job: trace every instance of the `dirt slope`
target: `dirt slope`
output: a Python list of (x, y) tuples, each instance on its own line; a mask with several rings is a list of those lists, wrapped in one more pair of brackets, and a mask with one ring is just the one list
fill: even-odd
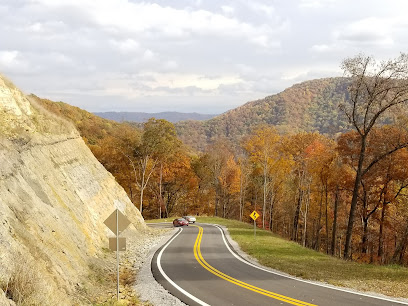
[[(132, 204), (123, 190), (92, 154), (71, 124), (46, 112), (37, 105), (34, 100), (30, 100), (5, 78), (0, 75), (0, 289), (0, 304), (13, 304), (12, 300), (21, 304), (24, 298), (28, 304), (41, 305), (60, 305), (87, 304), (87, 292), (93, 285), (90, 277), (95, 267), (106, 257), (109, 231), (103, 222), (117, 207), (133, 222), (123, 235), (128, 236), (143, 236), (146, 230), (144, 222), (139, 212)], [(17, 283), (25, 283), (24, 290), (33, 289), (22, 297)]]

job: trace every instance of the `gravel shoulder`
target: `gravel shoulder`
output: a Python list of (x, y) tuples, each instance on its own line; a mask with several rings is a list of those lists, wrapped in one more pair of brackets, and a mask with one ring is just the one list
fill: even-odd
[(144, 258), (141, 262), (136, 278), (136, 282), (134, 289), (139, 295), (139, 300), (155, 306), (185, 306), (185, 304), (172, 295), (157, 282), (154, 278), (151, 271), (151, 262), (155, 252), (169, 240), (175, 233), (178, 229), (169, 229), (165, 230), (160, 230), (160, 234), (152, 237), (147, 241), (149, 249), (145, 254)]

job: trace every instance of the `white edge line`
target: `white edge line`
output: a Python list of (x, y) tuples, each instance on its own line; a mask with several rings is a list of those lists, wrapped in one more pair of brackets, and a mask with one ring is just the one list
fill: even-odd
[(164, 251), (171, 242), (181, 233), (183, 229), (181, 227), (180, 230), (171, 240), (169, 240), (159, 253), (157, 257), (157, 265), (160, 272), (167, 281), (174, 287), (182, 293), (199, 304), (205, 306), (211, 306), (191, 294), (183, 289), (171, 280), (163, 270), (160, 261), (161, 261), (161, 257)]
[(219, 229), (222, 235), (223, 241), (227, 248), (233, 256), (242, 262), (248, 265), (263, 271), (284, 277), (301, 282), (302, 282), (318, 286), (353, 294), (372, 298), (387, 301), (401, 304), (406, 305), (408, 305), (408, 303), (394, 299), (390, 299), (357, 292), (328, 285), (326, 285), (305, 280), (290, 276), (269, 270), (256, 265), (249, 262), (243, 259), (234, 252), (231, 249), (228, 244), (226, 240), (225, 235), (222, 229), (219, 225), (212, 225)]

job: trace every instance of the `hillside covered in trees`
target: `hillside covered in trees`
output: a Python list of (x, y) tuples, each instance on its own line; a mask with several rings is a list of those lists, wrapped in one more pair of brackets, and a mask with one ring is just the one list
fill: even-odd
[[(408, 265), (408, 120), (401, 107), (408, 103), (408, 57), (402, 57), (391, 63), (382, 63), (379, 68), (368, 58), (355, 57), (345, 64), (350, 78), (326, 79), (302, 83), (274, 96), (250, 103), (204, 123), (190, 122), (178, 126), (179, 130), (190, 125), (188, 139), (200, 145), (201, 151), (192, 152), (177, 136), (175, 125), (165, 120), (152, 118), (139, 127), (109, 121), (63, 103), (40, 100), (48, 109), (73, 121), (97, 158), (114, 176), (126, 191), (129, 197), (147, 219), (185, 215), (213, 215), (250, 222), (249, 214), (256, 209), (259, 213), (258, 225), (306, 247), (344, 258), (381, 264), (396, 263)], [(395, 71), (407, 73), (401, 80), (391, 77)], [(363, 65), (373, 65), (374, 73), (369, 74)], [(387, 120), (397, 113), (401, 114), (397, 122)]]
[(350, 126), (346, 118), (339, 108), (339, 104), (349, 100), (347, 88), (350, 84), (350, 78), (327, 78), (308, 81), (293, 86), (280, 93), (258, 100), (250, 102), (214, 118), (203, 122), (191, 121), (180, 122), (176, 124), (178, 134), (183, 142), (196, 149), (202, 150), (208, 143), (217, 138), (224, 137), (234, 140), (238, 140), (251, 131), (256, 126), (262, 124), (274, 125), (281, 133), (304, 132), (312, 132), (317, 131), (322, 134), (327, 134), (331, 135), (349, 130)]
[(148, 121), (149, 119), (153, 117), (157, 119), (164, 119), (170, 122), (175, 123), (181, 121), (192, 120), (196, 120), (201, 121), (211, 119), (217, 115), (194, 113), (168, 112), (151, 113), (139, 112), (94, 112), (94, 114), (98, 116), (106, 119), (113, 120), (119, 122), (125, 122), (125, 121), (141, 123)]

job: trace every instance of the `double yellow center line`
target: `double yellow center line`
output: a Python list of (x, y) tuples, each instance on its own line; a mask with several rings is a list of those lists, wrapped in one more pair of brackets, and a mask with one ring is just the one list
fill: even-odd
[(293, 305), (304, 306), (317, 306), (314, 304), (312, 304), (281, 295), (273, 292), (271, 292), (263, 289), (249, 284), (241, 281), (223, 273), (212, 266), (206, 262), (202, 256), (200, 248), (202, 238), (203, 234), (203, 228), (199, 226), (195, 226), (199, 229), (199, 232), (195, 242), (194, 249), (194, 255), (196, 259), (200, 264), (202, 266), (207, 270), (213, 274), (227, 281), (239, 286), (260, 294), (282, 301)]

